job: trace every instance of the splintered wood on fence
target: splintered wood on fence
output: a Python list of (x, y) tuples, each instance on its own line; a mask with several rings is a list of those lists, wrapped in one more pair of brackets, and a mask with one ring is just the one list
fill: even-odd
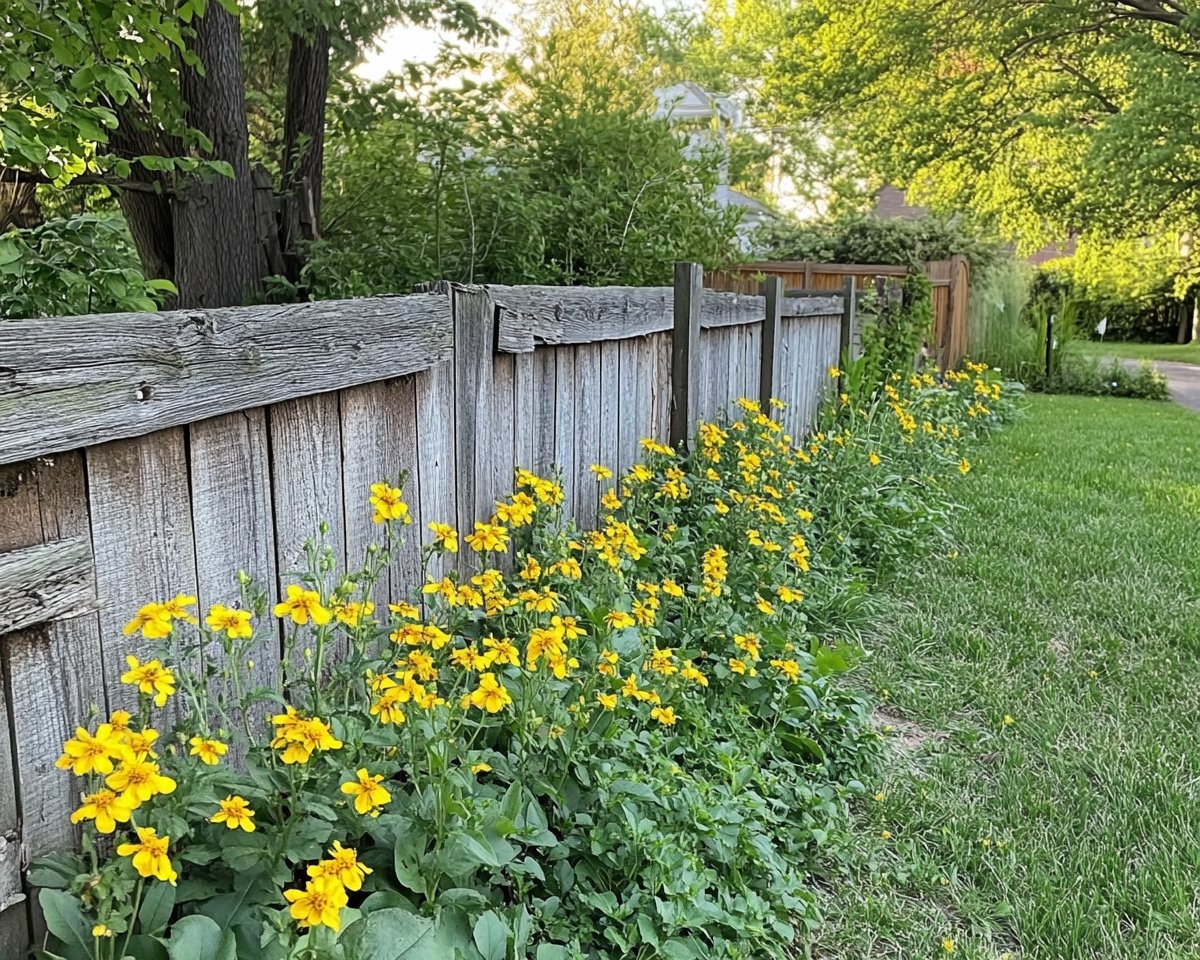
[[(822, 372), (836, 361), (845, 298), (837, 291), (770, 298), (774, 327), (763, 342), (768, 300), (761, 295), (700, 290), (698, 266), (685, 266), (686, 304), (669, 288), (464, 287), (438, 283), (415, 295), (290, 306), (4, 321), (0, 331), (0, 955), (18, 955), (37, 922), (19, 871), (30, 859), (74, 843), (68, 816), (78, 797), (72, 779), (53, 767), (64, 738), (90, 714), (131, 705), (132, 690), (118, 681), (127, 655), (146, 656), (152, 644), (121, 629), (144, 602), (197, 595), (201, 606), (238, 602), (237, 570), (246, 570), (275, 600), (303, 564), (305, 543), (325, 523), (324, 541), (338, 562), (355, 567), (380, 536), (368, 500), (371, 483), (407, 475), (405, 491), (413, 522), (373, 598), (377, 605), (417, 595), (421, 584), (420, 547), (435, 520), (469, 532), (511, 489), (515, 467), (562, 472), (565, 514), (594, 524), (602, 492), (617, 481), (596, 482), (592, 463), (623, 472), (642, 457), (640, 438), (681, 439), (702, 419), (723, 416), (739, 397), (779, 396), (790, 404), (783, 417), (789, 432), (802, 434), (828, 384)], [(273, 621), (260, 630), (255, 682), (278, 683), (281, 634)], [(447, 564), (436, 559), (429, 572), (441, 577)]]

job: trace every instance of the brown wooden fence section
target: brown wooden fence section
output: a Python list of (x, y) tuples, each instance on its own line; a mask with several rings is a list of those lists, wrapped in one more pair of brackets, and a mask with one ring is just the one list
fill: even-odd
[[(3, 321), (0, 332), (0, 957), (21, 957), (35, 919), (22, 874), (31, 859), (76, 842), (68, 817), (78, 800), (69, 777), (53, 767), (64, 737), (91, 715), (133, 705), (131, 690), (119, 683), (126, 655), (147, 656), (147, 641), (122, 635), (122, 627), (143, 602), (196, 593), (201, 608), (236, 599), (235, 571), (245, 570), (275, 594), (302, 563), (303, 544), (325, 520), (336, 558), (359, 558), (376, 536), (367, 502), (369, 484), (407, 471), (413, 542), (403, 548), (377, 599), (399, 598), (420, 585), (419, 542), (433, 519), (468, 528), (511, 489), (514, 467), (563, 472), (567, 513), (584, 525), (597, 517), (599, 492), (590, 464), (625, 470), (638, 459), (640, 437), (671, 441), (742, 396), (781, 395), (790, 401), (786, 426), (799, 435), (830, 383), (826, 374), (853, 327), (854, 296), (783, 297), (777, 283), (762, 296), (700, 290), (701, 268), (681, 264), (675, 288), (460, 287), (441, 283), (409, 296), (281, 306)], [(262, 681), (277, 680), (275, 656), (256, 658)]]
[[(841, 291), (849, 280), (859, 290), (868, 290), (876, 286), (878, 278), (902, 278), (909, 272), (906, 266), (879, 264), (836, 264), (807, 261), (762, 261), (709, 272), (705, 282), (713, 289), (744, 293), (756, 291), (764, 277), (779, 277), (785, 289)], [(927, 346), (942, 370), (956, 367), (966, 354), (969, 324), (970, 276), (969, 260), (957, 255), (947, 260), (927, 262), (924, 267), (932, 287), (933, 325), (927, 340)]]

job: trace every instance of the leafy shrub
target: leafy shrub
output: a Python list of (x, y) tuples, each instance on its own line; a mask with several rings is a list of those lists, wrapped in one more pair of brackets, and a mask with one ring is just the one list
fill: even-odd
[(166, 297), (176, 293), (170, 281), (145, 279), (123, 221), (116, 217), (85, 215), (47, 221), (38, 227), (12, 230), (0, 238), (0, 317), (14, 318), (75, 315), (88, 313), (156, 310)]
[(928, 215), (917, 218), (882, 218), (872, 215), (856, 215), (827, 222), (777, 222), (766, 225), (757, 237), (767, 259), (790, 260), (811, 260), (820, 262), (893, 264), (917, 267), (930, 260), (941, 260), (957, 254), (967, 256), (975, 270), (982, 270), (1006, 255), (1001, 245), (983, 240), (967, 226), (958, 221)]
[(865, 382), (878, 383), (883, 381), (888, 371), (914, 369), (923, 345), (932, 336), (933, 322), (932, 285), (922, 270), (914, 270), (904, 278), (900, 300), (882, 303), (872, 296), (865, 297), (861, 311), (861, 330), (863, 375)]
[[(932, 533), (950, 480), (971, 470), (965, 448), (1012, 409), (1001, 384), (981, 365), (945, 378), (896, 375), (876, 390), (859, 363), (846, 372), (847, 391), (825, 412), (820, 430), (798, 445), (749, 400), (740, 419), (701, 425), (690, 454), (643, 440), (648, 458), (617, 479), (597, 464), (605, 520), (597, 530), (581, 531), (561, 520), (562, 489), (555, 481), (518, 470), (516, 492), (466, 534), (432, 522), (436, 542), (421, 552), (427, 579), (419, 594), (376, 612), (377, 585), (410, 520), (400, 481), (373, 485), (369, 504), (382, 533), (357, 570), (342, 573), (320, 537), (307, 545), (307, 568), (274, 606), (243, 576), (236, 606), (215, 605), (199, 620), (190, 595), (145, 605), (126, 628), (160, 644), (155, 660), (127, 662), (138, 705), (68, 740), (58, 765), (83, 778), (85, 800), (72, 818), (85, 823), (82, 853), (46, 858), (31, 871), (58, 955), (68, 960), (195, 957), (204, 960), (371, 960), (778, 956), (819, 922), (811, 877), (848, 836), (847, 802), (875, 772), (880, 751), (864, 699), (837, 682), (858, 654), (848, 635), (864, 569), (898, 559)], [(254, 689), (248, 662), (278, 656), (278, 626), (284, 627), (279, 685)], [(184, 702), (166, 736), (149, 725), (174, 697)]]

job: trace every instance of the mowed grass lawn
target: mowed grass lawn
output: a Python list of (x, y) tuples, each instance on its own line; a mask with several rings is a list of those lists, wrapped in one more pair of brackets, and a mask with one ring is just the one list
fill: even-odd
[(1154, 361), (1172, 361), (1196, 364), (1200, 364), (1200, 341), (1184, 345), (1172, 344), (1148, 344), (1111, 341), (1079, 341), (1071, 344), (1071, 349), (1075, 349), (1088, 356), (1100, 358), (1114, 357), (1118, 358), (1143, 359)]
[(929, 558), (887, 589), (885, 629), (863, 674), (888, 702), (880, 721), (892, 725), (893, 762), (880, 796), (862, 806), (866, 852), (830, 885), (827, 907), (832, 917), (812, 953), (820, 958), (931, 958), (998, 958), (1163, 960), (1200, 957), (1200, 416), (1162, 402), (1035, 396), (1025, 417), (985, 445), (961, 488), (966, 507), (951, 520), (956, 546), (944, 555)]

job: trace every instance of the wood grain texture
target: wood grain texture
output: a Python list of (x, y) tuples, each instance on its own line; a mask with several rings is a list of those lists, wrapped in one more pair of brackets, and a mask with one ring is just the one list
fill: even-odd
[(542, 347), (533, 354), (533, 395), (528, 414), (532, 418), (533, 458), (530, 467), (541, 476), (548, 476), (552, 473), (555, 461), (556, 397), (557, 363), (555, 349), (550, 347)]
[[(619, 470), (619, 411), (621, 347), (618, 341), (608, 341), (599, 344), (600, 360), (600, 371), (597, 461), (615, 472)], [(599, 485), (601, 494), (613, 481)]]
[(125, 636), (122, 628), (145, 602), (168, 600), (177, 594), (197, 594), (194, 539), (183, 429), (173, 428), (144, 436), (100, 445), (87, 450), (87, 474), (105, 682), (110, 708), (134, 709), (137, 701), (136, 692), (119, 682), (127, 654), (144, 659), (153, 655), (154, 642), (137, 635)]
[(589, 467), (600, 462), (601, 402), (601, 378), (602, 348), (600, 344), (579, 345), (575, 350), (574, 370), (575, 378), (573, 393), (575, 406), (574, 421), (575, 427), (574, 462), (565, 468), (575, 476), (573, 515), (580, 527), (591, 527), (595, 525), (598, 510), (599, 483)]
[(619, 477), (637, 461), (639, 432), (637, 403), (638, 361), (638, 339), (627, 339), (619, 342), (619, 360), (617, 414), (618, 428), (617, 459), (614, 465)]
[[(381, 482), (399, 484), (404, 468), (401, 461), (415, 461), (415, 450), (402, 451), (401, 445), (404, 429), (400, 422), (402, 412), (395, 395), (397, 381), (386, 381), (347, 389), (340, 393), (339, 405), (342, 452), (342, 506), (345, 522), (347, 570), (357, 570), (365, 567), (371, 547), (381, 549), (385, 539), (384, 527), (373, 522), (374, 511), (369, 502), (371, 485)], [(383, 568), (373, 591), (366, 597), (380, 609), (393, 595), (391, 566)], [(413, 492), (406, 484), (403, 497), (409, 505), (410, 523), (399, 528), (403, 536), (411, 536), (419, 527), (419, 504), (413, 503)], [(412, 438), (413, 430), (410, 423), (407, 433)]]
[(57, 619), (64, 619), (85, 614), (95, 608), (96, 598), (90, 540), (77, 537), (30, 546), (0, 553), (0, 635), (32, 627)]
[[(420, 508), (422, 523), (422, 543), (430, 543), (434, 538), (428, 528), (429, 522), (440, 522), (459, 527), (464, 535), (471, 530), (465, 519), (459, 518), (455, 471), (454, 364), (449, 361), (415, 375), (415, 388)], [(436, 577), (442, 576), (449, 566), (444, 558), (435, 555), (429, 562), (429, 572)]]
[(518, 461), (516, 450), (515, 380), (517, 357), (504, 353), (496, 353), (493, 357), (490, 430), (493, 442), (492, 454), (490, 458), (492, 473), (491, 489), (497, 498), (508, 495), (513, 489), (515, 469)]
[(677, 263), (675, 268), (674, 303), (671, 376), (671, 412), (669, 445), (682, 446), (687, 442), (693, 425), (698, 416), (699, 400), (700, 338), (702, 303), (705, 298), (703, 287), (703, 267), (696, 263)]
[(554, 467), (561, 471), (560, 479), (564, 493), (563, 513), (566, 518), (573, 515), (575, 490), (577, 485), (575, 447), (576, 435), (575, 348), (571, 346), (554, 347), (555, 366)]
[[(1, 637), (3, 669), (11, 679), (11, 726), (20, 782), (22, 833), (20, 845), (25, 861), (69, 847), (77, 840), (78, 830), (69, 823), (69, 814), (78, 804), (78, 784), (53, 766), (63, 742), (83, 719), (106, 708), (97, 613), (87, 614)], [(0, 468), (0, 488), (13, 494), (1, 506), (15, 505), (0, 531), (0, 545), (73, 539), (91, 545), (91, 531), (82, 453), (73, 452), (23, 468), (27, 482), (16, 491), (3, 481), (6, 468)], [(0, 833), (4, 832), (3, 817), (0, 813)], [(0, 778), (5, 763), (0, 756)], [(40, 926), (35, 906), (31, 911)]]
[(132, 437), (218, 415), (415, 372), (446, 359), (452, 348), (449, 305), (444, 295), (426, 294), (404, 297), (145, 314), (113, 314), (6, 321), (0, 328), (0, 464), (115, 439)]
[(24, 957), (32, 939), (22, 883), (22, 851), (21, 818), (17, 803), (18, 789), (21, 785), (13, 752), (12, 708), (6, 696), (11, 682), (7, 679), (4, 661), (0, 658), (0, 956)]
[[(237, 571), (245, 571), (273, 600), (278, 580), (267, 415), (261, 407), (197, 422), (188, 428), (188, 440), (197, 584), (200, 610), (207, 611), (214, 603), (241, 607)], [(258, 625), (250, 675), (252, 685), (275, 689), (279, 685), (281, 632), (277, 623), (270, 621)], [(205, 651), (206, 658), (216, 661), (225, 656), (221, 645), (214, 641)]]
[[(572, 287), (487, 285), (486, 289), (499, 307), (497, 349), (517, 353), (531, 352), (537, 344), (576, 344), (625, 339), (671, 330), (674, 325), (673, 287)], [(719, 327), (760, 321), (765, 307), (762, 297), (708, 290), (704, 292), (700, 305), (702, 327)], [(801, 315), (817, 308), (804, 299), (785, 302), (784, 311), (789, 315)]]
[[(491, 462), (494, 447), (492, 435), (492, 384), (495, 322), (493, 305), (485, 290), (477, 287), (456, 287), (452, 294), (454, 321), (454, 386), (455, 474), (457, 481), (457, 515), (462, 526), (469, 530), (475, 520), (486, 520), (492, 513), (495, 500)], [(459, 567), (465, 570), (474, 556), (469, 550), (460, 550)]]
[(535, 354), (525, 353), (513, 357), (514, 371), (514, 390), (513, 397), (514, 419), (514, 458), (516, 466), (532, 469), (536, 459), (536, 439), (535, 422), (533, 414), (536, 394), (535, 385)]

